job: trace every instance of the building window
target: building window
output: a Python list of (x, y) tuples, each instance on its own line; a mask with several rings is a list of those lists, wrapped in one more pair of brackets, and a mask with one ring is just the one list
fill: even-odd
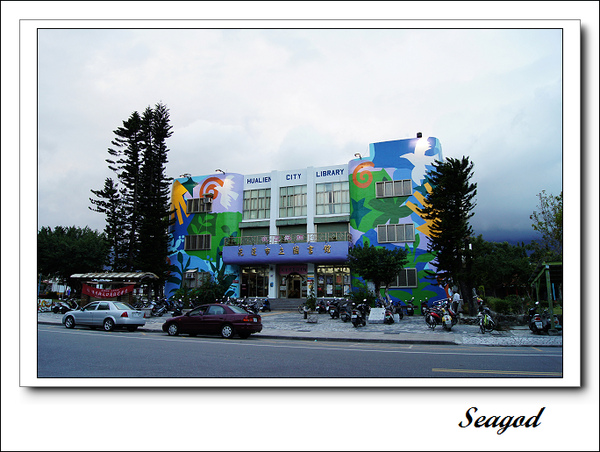
[(413, 268), (406, 268), (401, 271), (397, 276), (395, 282), (391, 284), (391, 287), (402, 288), (417, 288), (418, 284), (417, 273), (417, 269)]
[(415, 239), (415, 233), (414, 224), (410, 223), (411, 224), (397, 224), (377, 225), (377, 235), (379, 244), (381, 243), (413, 242)]
[(297, 185), (299, 186), (280, 187), (280, 202), (279, 206), (280, 214), (280, 218), (289, 217), (301, 217), (307, 215), (307, 185)]
[(248, 190), (244, 191), (243, 210), (243, 220), (266, 219), (270, 219), (271, 195), (271, 188), (265, 189)]
[(389, 197), (404, 196), (412, 196), (412, 180), (399, 180), (397, 181), (385, 181), (376, 183), (376, 197), (379, 198)]
[(210, 234), (202, 234), (200, 235), (189, 235), (185, 237), (185, 241), (184, 250), (186, 251), (211, 250), (211, 238)]
[(350, 212), (349, 181), (341, 182), (318, 184), (316, 186), (316, 215), (345, 214)]
[(194, 198), (186, 200), (186, 206), (187, 214), (212, 212), (212, 198), (208, 197), (201, 198)]

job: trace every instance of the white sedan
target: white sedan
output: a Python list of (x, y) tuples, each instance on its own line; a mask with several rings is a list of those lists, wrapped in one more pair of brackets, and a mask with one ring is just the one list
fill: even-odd
[(66, 328), (72, 328), (76, 325), (95, 327), (101, 327), (106, 331), (111, 331), (117, 327), (124, 327), (131, 331), (135, 331), (137, 328), (145, 325), (143, 311), (137, 310), (133, 308), (127, 303), (118, 301), (95, 301), (82, 308), (65, 313), (62, 319), (62, 322)]

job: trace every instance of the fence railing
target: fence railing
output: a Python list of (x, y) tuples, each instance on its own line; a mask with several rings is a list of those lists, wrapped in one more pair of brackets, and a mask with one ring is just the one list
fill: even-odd
[(316, 242), (351, 241), (352, 237), (350, 233), (346, 232), (325, 232), (321, 233), (297, 233), (261, 236), (233, 237), (226, 237), (224, 245), (227, 246), (256, 245), (261, 245), (291, 243), (312, 243)]

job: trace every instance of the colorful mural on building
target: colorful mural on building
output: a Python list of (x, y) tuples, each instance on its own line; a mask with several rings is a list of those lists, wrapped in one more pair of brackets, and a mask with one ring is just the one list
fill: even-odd
[[(370, 244), (379, 247), (404, 247), (408, 260), (405, 282), (390, 288), (389, 293), (393, 301), (405, 302), (412, 299), (418, 307), (421, 300), (444, 298), (447, 291), (427, 276), (427, 270), (435, 271), (432, 265), (434, 258), (427, 250), (430, 239), (429, 224), (417, 212), (423, 206), (428, 192), (432, 190), (425, 175), (435, 160), (442, 160), (441, 144), (435, 137), (371, 143), (369, 157), (355, 159), (346, 164), (327, 167), (267, 173), (247, 176), (235, 173), (180, 178), (174, 181), (172, 189), (173, 226), (170, 259), (171, 273), (164, 290), (169, 298), (179, 289), (185, 287), (199, 287), (204, 279), (218, 274), (227, 275), (234, 281), (227, 295), (239, 297), (243, 271), (258, 269), (263, 282), (268, 281), (269, 296), (281, 296), (278, 287), (285, 285), (286, 279), (282, 269), (290, 265), (303, 265), (309, 278), (314, 278), (317, 266), (344, 266), (349, 245)], [(310, 194), (314, 200), (307, 204), (307, 195), (299, 195), (308, 211), (299, 217), (289, 215), (279, 218), (280, 189), (288, 189), (287, 185), (308, 187), (297, 192)], [(260, 217), (243, 221), (244, 189), (255, 192), (270, 190), (270, 211)], [(331, 191), (330, 199), (349, 195), (349, 213), (324, 215), (316, 213), (315, 205), (316, 187)], [(321, 228), (328, 234), (326, 223), (337, 224), (335, 234), (342, 232), (345, 238), (341, 241), (319, 240)], [(382, 228), (397, 231), (404, 230), (410, 237), (380, 240), (377, 230)], [(259, 230), (257, 242), (243, 243), (239, 226)], [(359, 277), (353, 276), (350, 283), (353, 289), (367, 286)], [(248, 229), (244, 238), (252, 238), (257, 233)], [(198, 247), (195, 239), (207, 240)], [(203, 208), (201, 202), (209, 202), (210, 208)], [(290, 223), (299, 230), (290, 231)], [(288, 227), (283, 234), (280, 227)], [(226, 239), (238, 237), (239, 241)], [(335, 183), (338, 191), (333, 194)], [(384, 191), (392, 187), (390, 194)]]
[[(221, 259), (225, 238), (239, 235), (238, 225), (242, 218), (243, 184), (243, 175), (228, 173), (222, 176), (198, 176), (175, 180), (172, 189), (171, 207), (174, 212), (173, 216), (172, 239), (169, 258), (171, 266), (171, 275), (168, 279), (165, 288), (165, 296), (170, 298), (177, 289), (182, 287), (186, 273), (190, 271), (216, 273), (234, 274), (238, 271), (237, 267), (226, 267)], [(210, 249), (194, 251), (184, 251), (185, 236), (209, 234), (211, 236)], [(211, 197), (211, 208), (209, 212), (197, 213), (187, 213), (186, 203), (190, 199), (207, 197)]]
[[(427, 251), (429, 240), (429, 224), (418, 213), (418, 208), (423, 206), (427, 192), (432, 189), (425, 176), (435, 160), (443, 160), (441, 146), (437, 138), (429, 137), (376, 143), (370, 144), (370, 157), (352, 160), (349, 164), (351, 209), (350, 230), (354, 244), (391, 248), (401, 246), (407, 251), (408, 263), (405, 268), (417, 269), (417, 286), (412, 288), (390, 289), (389, 294), (393, 301), (404, 302), (413, 299), (418, 306), (422, 300), (444, 298), (447, 290), (426, 277), (426, 270), (436, 271), (432, 264), (434, 256)], [(414, 242), (396, 243), (379, 243), (377, 231), (379, 225), (414, 224)], [(412, 186), (409, 196), (376, 197), (376, 182), (393, 181), (410, 181)], [(352, 282), (353, 287), (366, 286), (363, 280), (354, 276)]]

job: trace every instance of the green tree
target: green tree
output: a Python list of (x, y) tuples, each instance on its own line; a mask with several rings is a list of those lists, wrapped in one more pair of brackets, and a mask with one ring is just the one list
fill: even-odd
[(532, 258), (539, 262), (544, 261), (549, 262), (553, 261), (562, 262), (563, 242), (563, 196), (562, 191), (557, 197), (543, 191), (538, 194), (539, 200), (538, 210), (534, 211), (530, 217), (533, 229), (541, 234), (541, 240), (531, 242), (531, 248), (534, 252)]
[(122, 271), (127, 270), (126, 260), (127, 250), (125, 247), (126, 240), (124, 227), (125, 223), (124, 204), (121, 202), (122, 194), (115, 183), (111, 178), (106, 178), (103, 190), (90, 190), (99, 199), (94, 199), (90, 198), (90, 202), (97, 207), (89, 207), (90, 210), (101, 213), (106, 214), (106, 225), (104, 231), (112, 249), (107, 265), (115, 271)]
[(428, 172), (427, 177), (433, 188), (426, 196), (424, 208), (418, 210), (423, 218), (430, 221), (430, 235), (431, 239), (427, 250), (435, 255), (434, 263), (438, 272), (433, 276), (439, 280), (450, 282), (459, 286), (463, 299), (467, 301), (471, 315), (476, 311), (471, 289), (473, 284), (471, 276), (472, 257), (469, 250), (469, 242), (473, 230), (468, 220), (474, 215), (473, 210), (475, 206), (474, 199), (477, 192), (477, 184), (469, 182), (473, 176), (473, 163), (465, 156), (461, 159), (447, 158), (444, 162), (434, 161), (433, 169)]
[(527, 249), (524, 244), (518, 245), (512, 245), (507, 242), (486, 242), (480, 235), (472, 241), (472, 269), (471, 274), (475, 285), (484, 287), (487, 295), (494, 297), (504, 297), (511, 294), (523, 296), (527, 290), (527, 283), (532, 270), (532, 266), (527, 255)]
[(127, 120), (123, 121), (123, 125), (112, 132), (117, 136), (111, 142), (113, 148), (107, 149), (111, 158), (106, 159), (110, 169), (115, 172), (118, 179), (122, 186), (122, 210), (124, 217), (122, 247), (127, 251), (123, 257), (125, 264), (125, 269), (131, 271), (137, 268), (137, 257), (139, 250), (139, 227), (141, 212), (139, 205), (140, 189), (140, 177), (141, 155), (143, 143), (142, 130), (142, 119), (137, 111), (134, 111)]
[(391, 283), (396, 280), (397, 276), (408, 262), (406, 258), (406, 251), (402, 248), (397, 247), (391, 248), (381, 248), (370, 245), (362, 246), (358, 244), (349, 249), (347, 263), (350, 267), (353, 273), (356, 273), (366, 281), (370, 281), (374, 283), (376, 296), (381, 299), (381, 286), (385, 288), (386, 299), (389, 299), (388, 291)]
[(157, 104), (154, 109), (147, 108), (144, 112), (142, 118), (142, 126), (144, 141), (142, 155), (141, 178), (139, 204), (141, 210), (138, 265), (153, 272), (159, 276), (155, 290), (163, 286), (169, 272), (169, 265), (166, 259), (170, 240), (168, 229), (171, 220), (170, 195), (171, 178), (165, 175), (168, 149), (166, 145), (166, 139), (172, 135), (168, 110), (163, 104)]
[(38, 273), (45, 277), (57, 278), (65, 284), (73, 273), (102, 272), (109, 253), (110, 247), (105, 234), (92, 230), (88, 227), (82, 228), (73, 226), (69, 227), (57, 226), (53, 229), (49, 227), (43, 227), (38, 231), (37, 240), (37, 251)]
[(168, 229), (170, 218), (170, 184), (172, 179), (166, 176), (167, 153), (169, 152), (166, 141), (172, 134), (170, 122), (169, 111), (165, 105), (158, 103), (153, 108), (147, 107), (141, 116), (137, 111), (132, 113), (122, 126), (113, 131), (115, 137), (111, 142), (112, 147), (108, 149), (110, 157), (106, 160), (111, 170), (115, 172), (120, 187), (113, 181), (105, 181), (104, 190), (91, 190), (98, 199), (90, 200), (95, 206), (94, 210), (107, 216), (107, 232), (111, 241), (114, 269), (129, 271), (142, 270), (152, 272), (159, 276), (154, 289), (160, 291), (168, 274), (167, 256), (170, 239)]

